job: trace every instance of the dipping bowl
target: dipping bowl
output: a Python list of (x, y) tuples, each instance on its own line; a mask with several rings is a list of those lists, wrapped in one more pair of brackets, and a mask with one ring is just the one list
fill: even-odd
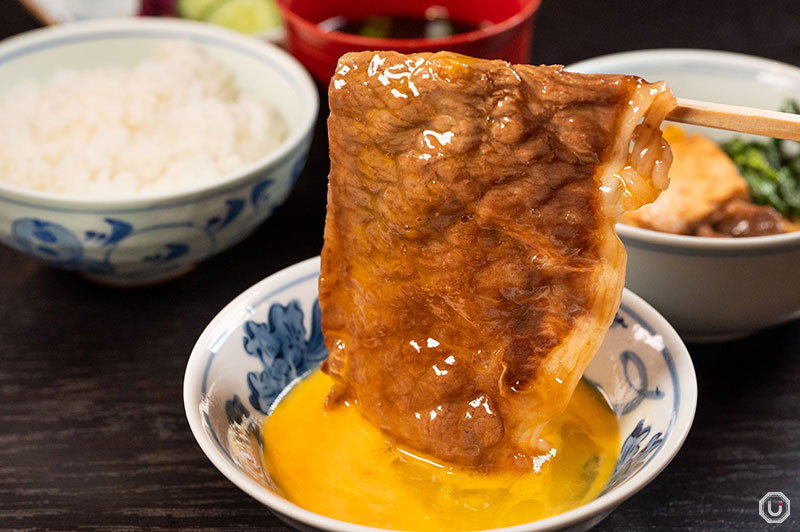
[[(189, 358), (184, 381), (184, 405), (191, 430), (203, 451), (224, 476), (289, 524), (303, 531), (376, 532), (381, 529), (347, 523), (311, 512), (284, 498), (264, 467), (261, 426), (275, 400), (298, 378), (315, 369), (327, 353), (318, 349), (322, 340), (317, 292), (320, 263), (317, 256), (273, 274), (239, 295), (212, 320), (199, 338)], [(612, 510), (657, 477), (677, 453), (690, 430), (697, 401), (696, 377), (690, 357), (676, 331), (651, 307), (632, 292), (625, 291), (618, 314), (602, 346), (583, 376), (603, 392), (619, 418), (621, 434), (619, 457), (610, 482), (598, 498), (571, 511), (542, 520), (493, 530), (497, 532), (537, 532), (555, 530), (585, 531), (604, 519)], [(280, 372), (271, 371), (277, 367), (287, 370)], [(273, 348), (258, 349), (263, 344)]]

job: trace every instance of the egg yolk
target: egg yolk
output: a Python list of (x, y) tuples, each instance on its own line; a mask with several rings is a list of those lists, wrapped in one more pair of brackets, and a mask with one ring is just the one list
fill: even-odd
[(580, 381), (566, 410), (544, 428), (541, 437), (548, 450), (535, 459), (533, 470), (524, 472), (500, 470), (482, 472), (443, 463), (392, 443), (350, 403), (326, 410), (325, 401), (332, 384), (331, 378), (318, 370), (297, 383), (266, 420), (263, 427), (263, 446), (266, 467), (276, 486), (288, 500), (313, 512), (351, 523), (389, 529), (423, 531), (477, 530), (520, 524), (562, 513), (594, 499), (602, 490), (612, 474), (620, 444), (618, 421), (602, 395), (586, 381)]

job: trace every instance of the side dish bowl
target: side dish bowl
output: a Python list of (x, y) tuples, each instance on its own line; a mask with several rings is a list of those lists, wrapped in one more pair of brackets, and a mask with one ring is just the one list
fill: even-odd
[(221, 177), (211, 184), (171, 192), (124, 198), (98, 199), (36, 191), (0, 182), (0, 241), (52, 266), (78, 272), (92, 279), (111, 284), (140, 284), (162, 280), (181, 274), (200, 261), (235, 244), (249, 234), (287, 198), (304, 163), (310, 144), (318, 108), (318, 92), (309, 75), (297, 61), (279, 48), (208, 24), (177, 20), (136, 18), (78, 23), (35, 30), (0, 43), (0, 94), (25, 81), (45, 81), (59, 68), (76, 69), (132, 65), (150, 55), (158, 45), (170, 41), (189, 41), (232, 71), (241, 90), (265, 99), (278, 110), (289, 131), (281, 146), (241, 170)]
[[(264, 467), (260, 426), (270, 411), (262, 405), (273, 403), (293, 381), (316, 367), (319, 362), (309, 361), (309, 346), (321, 337), (317, 290), (320, 264), (318, 256), (273, 274), (239, 295), (214, 318), (200, 336), (189, 358), (184, 381), (184, 404), (191, 431), (211, 462), (234, 484), (272, 510), (279, 517), (298, 529), (349, 532), (375, 532), (380, 529), (350, 524), (310, 512), (283, 498)], [(587, 530), (605, 518), (614, 508), (648, 484), (667, 466), (683, 444), (692, 423), (697, 399), (696, 379), (690, 356), (676, 332), (656, 311), (632, 292), (626, 291), (619, 311), (603, 345), (584, 376), (603, 391), (619, 418), (622, 444), (613, 476), (603, 493), (593, 501), (568, 512), (539, 521), (495, 530), (506, 532), (526, 532), (567, 529)], [(266, 341), (273, 349), (252, 349), (253, 342)]]
[[(710, 238), (663, 233), (618, 223), (617, 230), (628, 252), (626, 286), (638, 293), (662, 313), (687, 341), (718, 341), (736, 338), (800, 316), (800, 286), (796, 266), (800, 263), (800, 232), (746, 238)], [(665, 80), (678, 97), (775, 110), (786, 100), (800, 95), (800, 68), (766, 59), (727, 52), (677, 49), (673, 50), (648, 50), (614, 54), (587, 60), (568, 66), (569, 70), (588, 73), (618, 73), (638, 75), (650, 81)], [(738, 136), (732, 132), (680, 125), (688, 131), (700, 133), (717, 142)]]
[(340, 31), (325, 31), (318, 26), (320, 22), (337, 17), (358, 19), (369, 15), (410, 16), (422, 18), (432, 4), (426, 0), (414, 0), (400, 3), (389, 0), (374, 0), (370, 2), (355, 2), (348, 0), (317, 2), (310, 0), (277, 0), (285, 21), (288, 48), (313, 74), (321, 82), (327, 85), (341, 55), (350, 51), (392, 50), (404, 53), (432, 52), (446, 50), (489, 59), (503, 59), (515, 63), (529, 63), (533, 26), (532, 20), (541, 0), (501, 0), (493, 2), (441, 0), (433, 4), (439, 9), (444, 8), (452, 19), (477, 25), (484, 21), (489, 23), (472, 31), (438, 38), (415, 38), (411, 39), (381, 38), (351, 34)]

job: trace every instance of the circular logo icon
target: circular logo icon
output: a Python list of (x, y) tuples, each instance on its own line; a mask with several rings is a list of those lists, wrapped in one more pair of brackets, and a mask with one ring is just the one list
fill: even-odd
[(782, 523), (790, 516), (790, 500), (781, 492), (769, 492), (760, 499), (759, 504), (759, 513), (764, 520), (768, 523), (775, 524)]

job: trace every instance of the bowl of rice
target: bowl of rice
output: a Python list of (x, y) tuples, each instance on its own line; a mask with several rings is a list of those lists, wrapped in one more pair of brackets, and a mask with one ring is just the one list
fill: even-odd
[(0, 42), (0, 241), (50, 266), (73, 271), (90, 279), (110, 284), (133, 285), (162, 281), (183, 274), (200, 261), (241, 241), (286, 200), (306, 160), (319, 105), (317, 88), (303, 67), (287, 53), (272, 45), (207, 24), (178, 20), (137, 18), (76, 23), (32, 31)]

